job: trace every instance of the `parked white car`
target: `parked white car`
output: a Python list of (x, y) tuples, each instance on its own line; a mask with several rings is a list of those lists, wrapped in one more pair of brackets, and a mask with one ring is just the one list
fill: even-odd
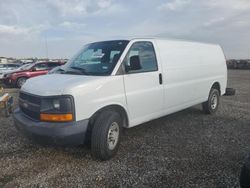
[(227, 83), (227, 70), (225, 57), (220, 45), (207, 44), (177, 40), (143, 38), (141, 39), (121, 40), (98, 42), (85, 45), (83, 49), (65, 65), (56, 71), (56, 73), (29, 79), (20, 90), (19, 107), (14, 113), (15, 124), (17, 128), (33, 139), (45, 142), (61, 144), (82, 144), (90, 137), (92, 156), (102, 160), (107, 160), (114, 156), (118, 148), (122, 128), (129, 128), (143, 123), (184, 109), (201, 103), (206, 114), (212, 114), (217, 111), (221, 96), (225, 94)]

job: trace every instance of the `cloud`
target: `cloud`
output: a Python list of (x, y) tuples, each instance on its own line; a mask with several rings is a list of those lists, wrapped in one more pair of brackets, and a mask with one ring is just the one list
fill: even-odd
[(70, 17), (85, 16), (89, 16), (96, 13), (101, 11), (102, 10), (106, 10), (110, 8), (110, 7), (114, 5), (113, 0), (69, 0), (71, 1), (65, 0), (56, 0), (50, 1), (52, 0), (47, 0), (47, 5), (48, 7), (52, 7), (55, 11), (59, 13), (60, 16), (65, 17)]
[(89, 1), (83, 1), (73, 0), (69, 1), (63, 0), (56, 0), (50, 1), (52, 0), (47, 0), (46, 2), (47, 6), (53, 9), (61, 16), (65, 17), (68, 16), (77, 16), (82, 15), (87, 13), (87, 7), (89, 3)]
[(97, 3), (100, 8), (106, 8), (110, 6), (112, 2), (111, 0), (99, 0)]
[(15, 25), (6, 25), (0, 24), (0, 40), (2, 39), (7, 40), (11, 38), (17, 37), (21, 38), (18, 40), (22, 40), (27, 38), (31, 38), (32, 36), (36, 36), (40, 34), (42, 31), (47, 29), (47, 26), (41, 24), (39, 25), (28, 27), (27, 25), (27, 27)]
[(250, 1), (248, 0), (208, 0), (210, 1), (205, 1), (207, 6), (209, 6), (213, 8), (218, 7), (226, 9), (231, 9), (243, 11), (241, 10), (249, 10), (250, 6)]
[(175, 11), (183, 9), (183, 8), (191, 2), (190, 0), (175, 0), (173, 1), (164, 3), (159, 6), (158, 5), (158, 9), (162, 10), (166, 10)]
[(155, 1), (135, 0), (69, 0), (46, 0), (42, 1), (32, 0), (12, 0), (10, 1), (0, 1), (0, 56), (44, 56), (44, 44), (45, 38), (47, 38), (50, 57), (70, 57), (75, 50), (85, 43), (91, 41), (112, 39), (113, 38), (125, 38), (128, 36), (154, 36), (180, 38), (221, 44), (225, 49), (227, 57), (249, 57), (250, 45), (250, 0), (159, 0)]
[(204, 23), (204, 26), (209, 27), (207, 26), (211, 26), (215, 24), (221, 23), (221, 22), (225, 21), (225, 18), (223, 17), (216, 17), (218, 18), (213, 18)]
[(81, 28), (85, 27), (87, 25), (84, 23), (79, 23), (71, 21), (65, 21), (61, 23), (58, 25), (66, 28), (70, 28), (74, 29)]
[(15, 35), (24, 34), (28, 34), (29, 32), (29, 28), (25, 28), (13, 26), (4, 25), (0, 25), (0, 34), (11, 34)]

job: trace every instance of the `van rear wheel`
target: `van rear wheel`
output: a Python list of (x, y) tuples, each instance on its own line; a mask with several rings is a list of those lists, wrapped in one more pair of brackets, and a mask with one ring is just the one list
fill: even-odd
[(97, 118), (93, 126), (93, 128), (91, 138), (91, 152), (93, 157), (98, 159), (101, 160), (107, 160), (113, 157), (116, 153), (118, 149), (119, 144), (121, 135), (122, 124), (122, 120), (121, 119), (120, 114), (114, 111), (109, 110), (107, 111), (103, 111)]
[(241, 188), (249, 188), (250, 186), (250, 177), (249, 179), (250, 175), (250, 157), (248, 157), (244, 165), (241, 170), (240, 179), (240, 184)]
[(220, 99), (220, 94), (218, 90), (214, 88), (213, 87), (210, 91), (208, 99), (206, 102), (202, 103), (203, 111), (207, 114), (213, 114), (218, 110)]

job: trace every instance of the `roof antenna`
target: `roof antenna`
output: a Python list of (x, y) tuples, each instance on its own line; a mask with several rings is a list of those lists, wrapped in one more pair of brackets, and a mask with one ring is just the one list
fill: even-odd
[(45, 33), (45, 46), (46, 58), (49, 59), (48, 54), (48, 46), (47, 39), (47, 35)]

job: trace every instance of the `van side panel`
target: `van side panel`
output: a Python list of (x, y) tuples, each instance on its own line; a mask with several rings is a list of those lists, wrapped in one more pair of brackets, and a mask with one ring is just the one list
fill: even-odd
[(219, 82), (221, 89), (221, 94), (224, 94), (227, 82), (227, 72), (225, 60), (224, 55), (220, 47), (221, 46), (207, 44), (187, 42), (182, 41), (160, 40), (156, 40), (157, 48), (159, 52), (162, 65), (163, 69), (163, 78), (165, 98), (165, 115), (203, 102), (208, 99), (209, 92), (214, 82)]

